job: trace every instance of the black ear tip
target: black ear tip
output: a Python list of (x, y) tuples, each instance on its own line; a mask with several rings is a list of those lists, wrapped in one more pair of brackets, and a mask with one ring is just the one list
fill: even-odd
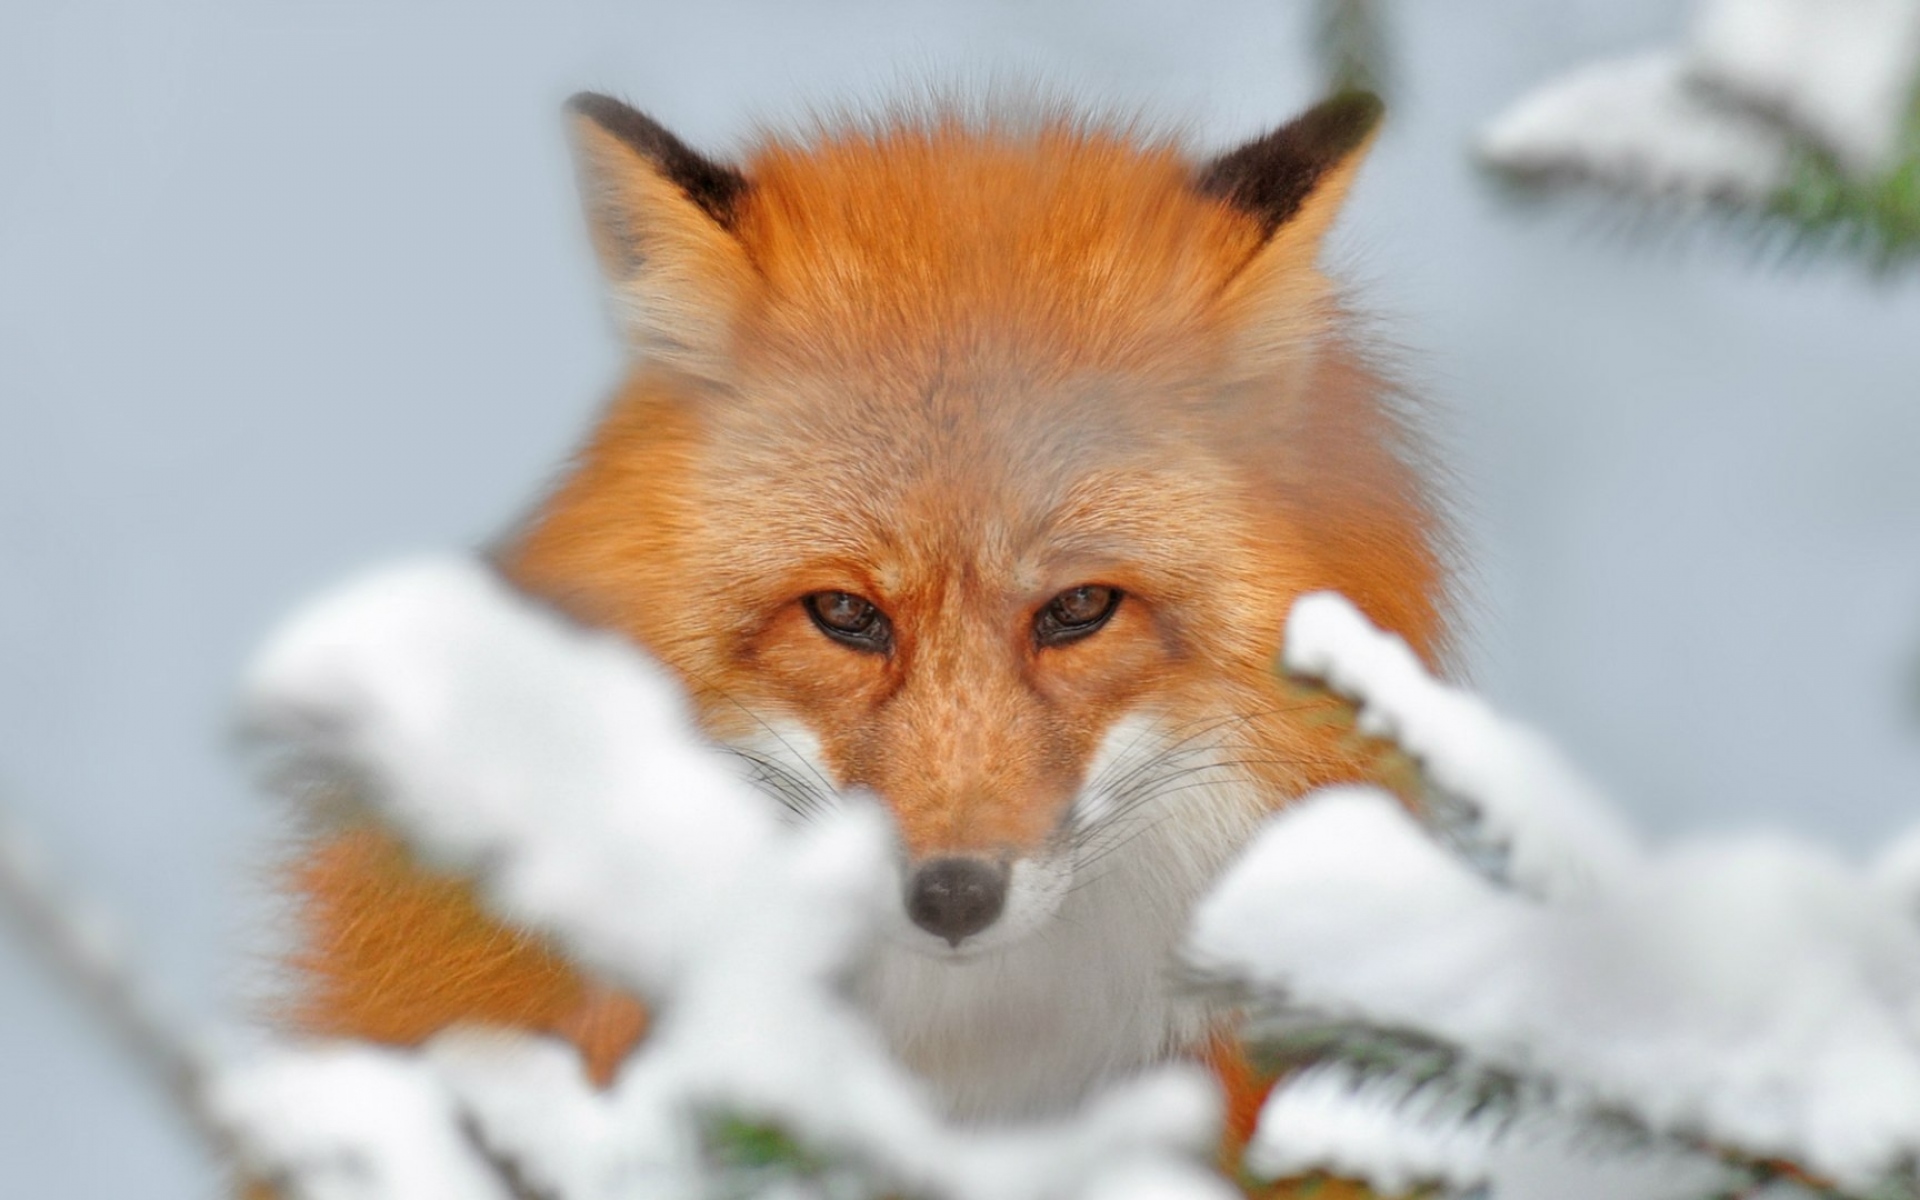
[(1332, 157), (1341, 156), (1359, 147), (1379, 126), (1385, 115), (1385, 102), (1374, 92), (1362, 90), (1348, 90), (1336, 94), (1312, 108), (1293, 123), (1299, 134)]
[(570, 97), (563, 108), (570, 115), (585, 117), (613, 133), (628, 128), (637, 122), (653, 125), (645, 116), (618, 99), (605, 94), (589, 91), (581, 91)]
[(1366, 89), (1347, 89), (1333, 95), (1324, 103), (1328, 106), (1337, 106), (1367, 120), (1378, 122), (1385, 114), (1385, 103), (1377, 93)]
[(724, 227), (731, 224), (735, 204), (748, 187), (747, 180), (738, 171), (698, 154), (652, 118), (611, 96), (585, 90), (572, 96), (564, 107), (569, 114), (586, 118), (655, 168)]
[(590, 115), (597, 107), (616, 102), (604, 94), (583, 90), (570, 96), (564, 106), (566, 112), (583, 115)]
[(1213, 160), (1198, 172), (1195, 182), (1200, 192), (1223, 199), (1260, 220), (1269, 234), (1294, 216), (1328, 173), (1361, 149), (1380, 123), (1385, 111), (1382, 100), (1372, 92), (1353, 90), (1337, 93), (1284, 125)]

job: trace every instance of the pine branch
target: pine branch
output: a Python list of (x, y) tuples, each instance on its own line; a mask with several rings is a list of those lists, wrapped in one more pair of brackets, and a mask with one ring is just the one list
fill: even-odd
[(1831, 156), (1804, 140), (1795, 146), (1788, 183), (1768, 201), (1761, 213), (1763, 227), (1786, 234), (1784, 251), (1791, 255), (1822, 253), (1843, 255), (1864, 261), (1872, 272), (1885, 278), (1920, 263), (1920, 92), (1918, 88), (1903, 132), (1901, 158), (1891, 170), (1876, 179), (1857, 180), (1845, 174)]
[[(1920, 263), (1920, 78), (1914, 81), (1903, 125), (1889, 108), (1887, 131), (1900, 130), (1884, 154), (1843, 156), (1831, 136), (1823, 140), (1780, 93), (1725, 71), (1695, 46), (1588, 64), (1551, 81), (1517, 101), (1482, 131), (1476, 158), (1511, 200), (1531, 200), (1582, 193), (1594, 195), (1622, 212), (1636, 229), (1670, 229), (1683, 222), (1725, 232), (1779, 264), (1835, 255), (1861, 262), (1876, 278), (1890, 278)], [(1807, 102), (1835, 84), (1817, 74), (1794, 82)]]
[(889, 1180), (873, 1165), (845, 1155), (821, 1151), (779, 1125), (753, 1120), (738, 1114), (714, 1112), (700, 1121), (700, 1135), (714, 1200), (747, 1200), (751, 1197), (782, 1194), (815, 1196), (828, 1200), (911, 1200), (912, 1194)]
[[(1727, 1036), (1725, 1018), (1744, 1031), (1730, 1048), (1764, 1054), (1765, 1037), (1800, 1036), (1774, 1018), (1752, 1026), (1744, 998), (1727, 1001), (1663, 955), (1713, 952), (1663, 938), (1670, 922), (1692, 931), (1764, 879), (1811, 904), (1887, 906), (1913, 878), (1906, 841), (1845, 883), (1817, 853), (1681, 858), (1687, 876), (1612, 823), (1602, 801), (1534, 734), (1501, 718), (1474, 696), (1432, 680), (1401, 641), (1375, 629), (1338, 597), (1306, 597), (1290, 619), (1284, 661), (1296, 690), (1330, 689), (1343, 699), (1331, 712), (1376, 759), (1413, 773), (1394, 790), (1426, 799), (1409, 812), (1376, 791), (1333, 789), (1280, 816), (1203, 905), (1190, 946), (1197, 988), (1246, 1015), (1242, 1044), (1268, 1070), (1315, 1083), (1292, 1100), (1283, 1082), (1277, 1106), (1305, 1139), (1275, 1161), (1360, 1163), (1405, 1181), (1409, 1170), (1442, 1169), (1456, 1182), (1487, 1146), (1544, 1132), (1618, 1155), (1713, 1162), (1730, 1199), (1783, 1182), (1823, 1200), (1920, 1200), (1920, 1141), (1887, 1125), (1897, 1099), (1854, 1110), (1795, 1066), (1780, 1085), (1811, 1089), (1804, 1098), (1756, 1095), (1752, 1078), (1725, 1093), (1696, 1069), (1660, 1078), (1611, 1070), (1592, 1038), (1625, 1038), (1615, 1049), (1645, 1063), (1662, 1036)], [(1645, 1037), (1551, 1007), (1568, 956), (1591, 964), (1599, 954), (1631, 988), (1648, 988), (1676, 1007)], [(1784, 1133), (1779, 1125), (1728, 1114), (1790, 1100), (1867, 1119), (1851, 1150), (1800, 1132), (1800, 1156), (1825, 1165), (1841, 1182), (1770, 1155)], [(1766, 951), (1777, 962), (1791, 961), (1806, 936), (1838, 936), (1822, 946), (1871, 973), (1879, 940), (1843, 946), (1862, 926), (1814, 922)], [(1870, 1025), (1889, 999), (1870, 988), (1860, 1010)], [(1886, 1088), (1911, 1087), (1898, 1047)], [(1351, 1104), (1328, 1084), (1351, 1079)], [(1802, 917), (1789, 907), (1778, 912), (1788, 930)]]
[[(1541, 1117), (1570, 1125), (1576, 1140), (1592, 1150), (1641, 1155), (1661, 1151), (1711, 1157), (1727, 1172), (1728, 1197), (1749, 1195), (1776, 1183), (1790, 1183), (1818, 1200), (1920, 1200), (1920, 1172), (1912, 1162), (1865, 1189), (1850, 1189), (1816, 1177), (1789, 1162), (1752, 1153), (1696, 1136), (1656, 1129), (1628, 1107), (1595, 1102), (1548, 1075), (1478, 1060), (1468, 1051), (1420, 1030), (1390, 1027), (1298, 1009), (1270, 996), (1252, 1000), (1242, 1035), (1246, 1049), (1260, 1066), (1283, 1076), (1338, 1066), (1360, 1084), (1394, 1083), (1404, 1103), (1422, 1102), (1426, 1121), (1439, 1116), (1460, 1128), (1475, 1127), (1498, 1138), (1522, 1135), (1530, 1122)], [(1232, 995), (1249, 1004), (1245, 991), (1229, 984), (1219, 995)]]

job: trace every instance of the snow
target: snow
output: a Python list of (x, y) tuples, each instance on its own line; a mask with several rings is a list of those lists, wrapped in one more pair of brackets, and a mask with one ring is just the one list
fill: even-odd
[[(571, 1046), (503, 1031), (451, 1030), (418, 1050), (280, 1042), (255, 1051), (179, 1049), (190, 1104), (221, 1146), (292, 1200), (676, 1200), (727, 1188), (779, 1195), (932, 1194), (962, 1200), (1216, 1200), (1236, 1193), (1207, 1165), (1221, 1121), (1218, 1091), (1197, 1065), (1171, 1065), (1120, 1083), (1066, 1118), (981, 1129), (949, 1123), (851, 1005), (841, 986), (885, 906), (895, 845), (876, 806), (855, 801), (795, 827), (695, 732), (668, 678), (626, 643), (572, 624), (515, 593), (479, 561), (451, 557), (381, 571), (309, 606), (268, 643), (248, 676), (245, 722), (284, 787), (343, 783), (431, 859), (470, 873), (503, 916), (547, 933), (649, 998), (655, 1025), (610, 1088), (595, 1089)], [(1920, 826), (1863, 866), (1782, 836), (1748, 835), (1646, 847), (1542, 737), (1428, 674), (1411, 650), (1336, 595), (1300, 599), (1285, 632), (1284, 665), (1352, 699), (1361, 728), (1405, 748), (1444, 803), (1421, 816), (1376, 787), (1330, 787), (1276, 814), (1198, 909), (1185, 955), (1200, 974), (1239, 987), (1255, 1019), (1318, 1023), (1418, 1041), (1451, 1064), (1436, 1077), (1330, 1061), (1288, 1079), (1265, 1104), (1247, 1166), (1273, 1177), (1323, 1171), (1394, 1192), (1430, 1184), (1509, 1197), (1667, 1197), (1723, 1190), (1722, 1154), (1789, 1161), (1845, 1187), (1872, 1187), (1920, 1160)], [(730, 1164), (715, 1154), (711, 1123), (720, 1115), (778, 1129), (807, 1150), (809, 1175)], [(0, 883), (20, 889), (40, 875), (16, 838), (0, 838)], [(1666, 1140), (1595, 1150), (1593, 1134), (1622, 1120)], [(63, 937), (80, 963), (101, 967), (76, 924)], [(1475, 1083), (1497, 1082), (1497, 1102), (1471, 1105)]]
[(1916, 825), (1892, 843), (1876, 858), (1872, 870), (1874, 880), (1893, 900), (1895, 904), (1908, 913), (1916, 922), (1920, 924), (1920, 825)]
[(1761, 839), (1676, 847), (1603, 895), (1544, 904), (1492, 884), (1455, 860), (1384, 794), (1349, 791), (1321, 795), (1278, 819), (1216, 891), (1197, 918), (1191, 954), (1210, 973), (1236, 976), (1288, 1003), (1336, 1017), (1429, 1034), (1464, 1049), (1477, 1062), (1557, 1082), (1567, 1104), (1623, 1107), (1659, 1131), (1796, 1161), (1844, 1182), (1869, 1184), (1920, 1149), (1920, 932), (1856, 871), (1803, 846)]
[(449, 1116), (448, 1096), (425, 1066), (406, 1053), (361, 1046), (345, 1045), (270, 1053), (219, 1074), (207, 1100), (214, 1119), (232, 1132), (244, 1165), (257, 1178), (282, 1183), (292, 1200), (512, 1200), (511, 1194), (474, 1157)]
[(1202, 1172), (1190, 1167), (1180, 1168), (1157, 1162), (1143, 1165), (1128, 1165), (1104, 1169), (1090, 1182), (1086, 1194), (1088, 1200), (1170, 1200), (1174, 1197), (1190, 1197), (1194, 1200), (1243, 1200), (1243, 1193), (1213, 1171)]
[(1473, 821), (1472, 835), (1495, 846), (1506, 860), (1506, 873), (1514, 884), (1549, 897), (1573, 893), (1631, 870), (1641, 856), (1635, 838), (1596, 791), (1538, 733), (1503, 718), (1477, 696), (1432, 679), (1402, 638), (1376, 630), (1348, 600), (1334, 593), (1314, 593), (1298, 599), (1288, 623), (1282, 658), (1287, 670), (1316, 679), (1359, 704), (1358, 725), (1367, 733), (1392, 739), (1417, 760), (1439, 791), (1469, 807)]
[[(783, 872), (777, 825), (757, 795), (721, 757), (699, 744), (669, 681), (613, 635), (577, 628), (515, 596), (478, 563), (456, 559), (395, 568), (348, 586), (296, 615), (259, 655), (245, 689), (243, 724), (255, 738), (282, 751), (286, 772), (345, 772), (432, 855), (453, 869), (480, 869), (503, 909), (532, 922), (562, 915), (566, 936), (592, 961), (649, 994), (664, 988), (745, 909), (759, 909)], [(813, 931), (834, 926), (822, 921), (793, 932), (795, 954), (831, 955)], [(870, 821), (847, 826), (845, 835), (875, 842), (866, 853), (878, 859), (880, 830)]]
[[(1361, 700), (1368, 725), (1412, 750), (1442, 788), (1458, 793), (1512, 844), (1512, 888), (1452, 852), (1390, 795), (1368, 788), (1328, 789), (1275, 817), (1198, 911), (1188, 956), (1206, 974), (1237, 980), (1284, 1008), (1418, 1034), (1455, 1046), (1469, 1063), (1534, 1081), (1559, 1112), (1625, 1111), (1656, 1133), (1789, 1160), (1846, 1185), (1868, 1186), (1920, 1155), (1920, 927), (1911, 904), (1918, 834), (1864, 869), (1807, 844), (1756, 834), (1638, 850), (1608, 818), (1600, 800), (1531, 734), (1499, 719), (1473, 698), (1427, 678), (1404, 646), (1373, 629), (1342, 599), (1315, 596), (1301, 601), (1289, 626), (1286, 662)], [(1396, 1152), (1404, 1159), (1421, 1146), (1418, 1125)]]
[[(569, 1051), (523, 1040), (451, 1035), (417, 1058), (370, 1057), (326, 1049), (276, 1061), (222, 1090), (220, 1110), (260, 1161), (316, 1180), (311, 1195), (407, 1196), (419, 1162), (477, 1158), (461, 1130), (567, 1200), (704, 1194), (703, 1113), (729, 1113), (772, 1124), (892, 1186), (970, 1200), (1136, 1193), (1217, 1197), (1220, 1183), (1199, 1165), (1217, 1137), (1220, 1104), (1210, 1081), (1195, 1067), (1170, 1067), (1126, 1082), (1072, 1117), (1047, 1125), (983, 1131), (949, 1126), (843, 997), (837, 985), (883, 908), (893, 843), (873, 806), (851, 805), (794, 829), (690, 728), (678, 695), (659, 670), (615, 637), (578, 628), (517, 595), (479, 563), (455, 558), (393, 568), (320, 599), (272, 639), (249, 676), (246, 727), (275, 751), (281, 779), (344, 778), (425, 853), (474, 875), (503, 914), (556, 935), (611, 975), (646, 993), (658, 1016), (650, 1036), (606, 1093), (590, 1091)], [(450, 1167), (446, 1195), (492, 1196)], [(364, 1132), (363, 1165), (335, 1169)], [(382, 1139), (403, 1130), (419, 1161)], [(363, 1192), (333, 1191), (335, 1175), (360, 1180)], [(360, 1085), (371, 1099), (358, 1114), (345, 1098)]]
[(1665, 199), (1743, 203), (1761, 200), (1786, 183), (1790, 146), (1777, 132), (1752, 116), (1713, 102), (1690, 84), (1688, 62), (1677, 52), (1662, 49), (1585, 65), (1547, 83), (1512, 104), (1485, 127), (1477, 144), (1482, 160), (1527, 180), (1588, 183)]
[(1845, 173), (1873, 180), (1898, 164), (1907, 115), (1920, 82), (1920, 0), (1702, 0), (1683, 44), (1580, 66), (1526, 94), (1487, 124), (1479, 139), (1479, 152), (1487, 163), (1525, 179), (1594, 183), (1655, 198), (1755, 204), (1785, 185), (1796, 143), (1807, 141), (1831, 154)]
[(1400, 1195), (1418, 1186), (1441, 1185), (1457, 1191), (1488, 1183), (1492, 1150), (1498, 1131), (1493, 1120), (1468, 1121), (1436, 1091), (1421, 1091), (1394, 1077), (1370, 1078), (1340, 1063), (1306, 1069), (1275, 1088), (1263, 1107), (1256, 1135), (1247, 1152), (1247, 1166), (1264, 1178), (1288, 1178), (1320, 1172), (1364, 1182), (1383, 1195)]
[(1851, 174), (1863, 177), (1878, 176), (1897, 162), (1902, 130), (1920, 78), (1920, 0), (1704, 0), (1697, 12), (1686, 49), (1693, 78), (1743, 103), (1776, 116), (1827, 148)]
[(1315, 1173), (1364, 1182), (1378, 1194), (1390, 1196), (1437, 1189), (1444, 1195), (1486, 1195), (1508, 1200), (1687, 1200), (1740, 1193), (1739, 1176), (1714, 1157), (1690, 1147), (1666, 1146), (1628, 1137), (1601, 1135), (1560, 1114), (1542, 1111), (1513, 1113), (1496, 1106), (1476, 1107), (1446, 1090), (1336, 1062), (1308, 1068), (1280, 1082), (1263, 1107), (1246, 1164), (1260, 1178), (1295, 1178)]

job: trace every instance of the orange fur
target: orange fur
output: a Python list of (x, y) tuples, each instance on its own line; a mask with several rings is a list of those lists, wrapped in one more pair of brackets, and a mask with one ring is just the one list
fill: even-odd
[[(1281, 701), (1270, 672), (1288, 606), (1304, 591), (1336, 588), (1431, 659), (1443, 641), (1437, 532), (1387, 387), (1367, 366), (1315, 256), (1361, 155), (1344, 146), (1277, 228), (1196, 185), (1195, 166), (1177, 145), (1084, 121), (934, 115), (762, 145), (739, 169), (750, 187), (700, 203), (595, 119), (575, 118), (594, 233), (637, 362), (565, 479), (499, 552), (512, 579), (577, 616), (625, 632), (685, 681), (704, 726), (721, 741), (751, 741), (773, 722), (806, 730), (835, 786), (871, 788), (891, 809), (909, 862), (952, 853), (1026, 856), (1056, 837), (1103, 741), (1129, 713), (1232, 717), (1240, 769), (1270, 807), (1324, 783), (1369, 777), (1325, 702)], [(643, 1027), (637, 1008), (589, 986), (539, 942), (503, 930), (478, 913), (461, 885), (420, 875), (380, 836), (360, 829), (318, 846), (297, 873), (310, 921), (302, 1024), (317, 1031), (408, 1043), (460, 1019), (509, 1024), (573, 1037), (603, 1079)], [(800, 601), (833, 590), (873, 599), (893, 622), (893, 653), (860, 654), (821, 635)], [(1124, 601), (1097, 635), (1043, 648), (1029, 635), (1036, 612), (1061, 590), (1089, 582), (1121, 589)], [(1243, 1141), (1259, 1086), (1233, 1054), (1211, 1054), (1235, 1094), (1234, 1134)]]
[[(505, 555), (514, 577), (590, 620), (623, 629), (685, 677), (716, 734), (748, 734), (759, 716), (793, 713), (836, 736), (824, 748), (839, 782), (865, 784), (889, 800), (912, 852), (1031, 845), (1051, 827), (1111, 716), (1151, 694), (1177, 707), (1184, 691), (1239, 688), (1245, 709), (1260, 709), (1286, 607), (1304, 590), (1336, 588), (1429, 654), (1437, 646), (1439, 569), (1416, 482), (1391, 445), (1397, 432), (1378, 383), (1343, 340), (1329, 286), (1283, 227), (1269, 243), (1253, 221), (1192, 189), (1190, 166), (1170, 147), (1061, 123), (1012, 133), (939, 119), (760, 150), (744, 168), (754, 185), (734, 221), (735, 254), (753, 270), (698, 277), (701, 309), (733, 313), (717, 379), (640, 365), (572, 473)], [(1095, 577), (1138, 598), (1085, 652), (1022, 653), (1027, 614), (1060, 589)], [(847, 654), (811, 630), (797, 598), (829, 589), (885, 598), (902, 642), (894, 662)], [(1271, 719), (1262, 734), (1298, 764), (1270, 780), (1279, 797), (1343, 773), (1298, 721)], [(1179, 625), (1212, 608), (1233, 636), (1198, 642)]]
[(592, 1077), (605, 1083), (644, 1029), (645, 1015), (637, 1003), (586, 981), (537, 938), (507, 929), (483, 913), (465, 882), (423, 873), (390, 837), (368, 828), (345, 831), (312, 848), (295, 870), (294, 887), (306, 897), (304, 946), (293, 963), (312, 983), (288, 1018), (306, 1033), (412, 1045), (455, 1023), (466, 1022), (522, 1028), (568, 1038), (580, 1047)]

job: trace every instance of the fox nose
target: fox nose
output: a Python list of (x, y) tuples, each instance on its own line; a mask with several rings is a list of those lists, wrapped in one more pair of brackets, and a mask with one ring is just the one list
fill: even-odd
[(908, 885), (906, 899), (907, 912), (915, 924), (956, 946), (965, 938), (990, 926), (1000, 915), (1007, 895), (1007, 870), (1002, 866), (971, 858), (953, 857), (931, 860), (914, 870)]

